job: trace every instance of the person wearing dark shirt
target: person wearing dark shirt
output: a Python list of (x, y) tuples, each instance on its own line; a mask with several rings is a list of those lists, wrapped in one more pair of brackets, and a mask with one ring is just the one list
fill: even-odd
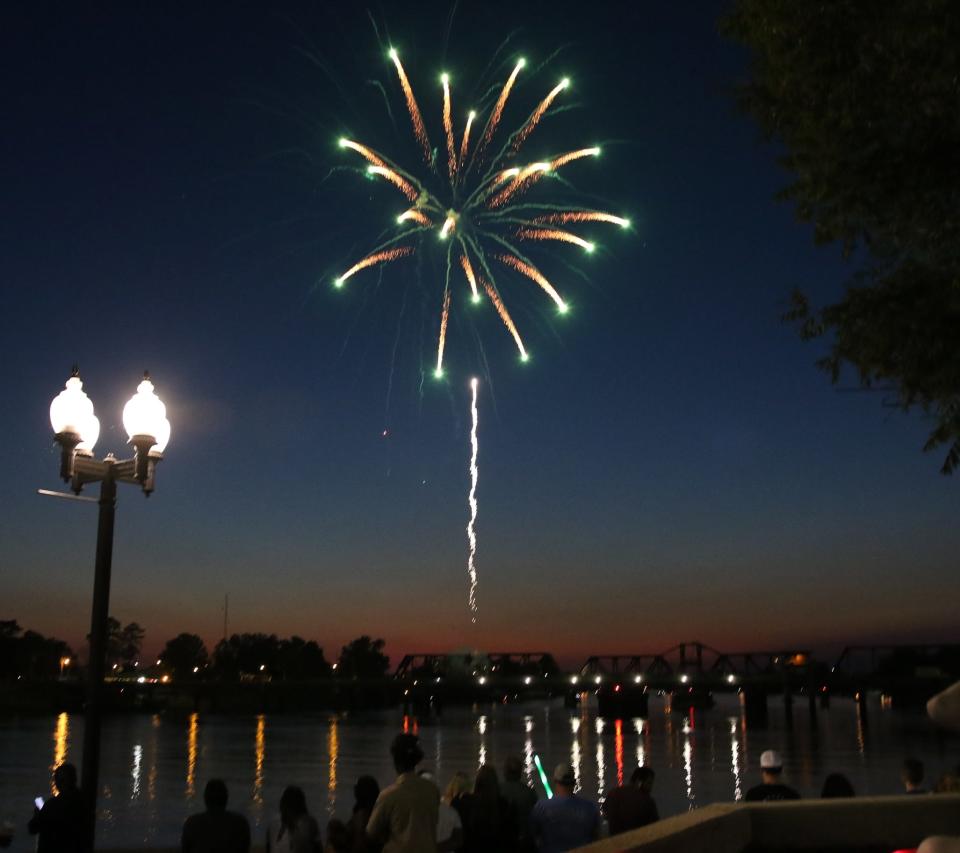
[(852, 785), (847, 777), (839, 773), (831, 773), (826, 778), (821, 793), (821, 798), (825, 799), (854, 797), (855, 793)]
[(77, 772), (75, 766), (65, 762), (54, 770), (54, 783), (57, 790), (57, 795), (46, 801), (41, 809), (35, 809), (34, 814), (28, 825), (29, 834), (38, 835), (36, 853), (82, 853), (85, 847), (82, 840), (85, 836), (85, 806), (81, 792), (77, 785)]
[(794, 800), (801, 799), (797, 791), (781, 782), (782, 766), (782, 760), (778, 752), (771, 750), (766, 750), (761, 755), (760, 763), (762, 783), (748, 790), (744, 798), (747, 802)]
[(598, 839), (600, 835), (601, 819), (598, 807), (592, 802), (575, 794), (575, 773), (572, 766), (560, 763), (555, 770), (553, 776), (555, 794), (552, 799), (539, 800), (531, 813), (530, 822), (531, 833), (541, 853), (562, 853), (578, 848)]
[(608, 823), (610, 835), (615, 835), (653, 823), (659, 819), (657, 807), (651, 795), (655, 774), (651, 767), (640, 766), (633, 772), (629, 784), (616, 788), (607, 795), (603, 807), (603, 811)]
[(502, 851), (512, 846), (509, 806), (500, 793), (499, 781), (495, 770), (492, 766), (484, 764), (480, 766), (476, 776), (472, 792), (458, 799), (456, 807), (461, 817), (464, 839), (462, 849), (465, 853), (488, 853), (492, 851)]
[(924, 766), (922, 762), (915, 758), (906, 758), (903, 762), (901, 774), (901, 780), (907, 794), (921, 794), (928, 792), (922, 785), (924, 777)]
[(248, 853), (250, 846), (250, 829), (247, 819), (238, 813), (227, 811), (228, 793), (226, 784), (221, 779), (210, 779), (204, 789), (204, 800), (206, 811), (188, 817), (183, 826), (181, 841), (181, 853)]
[(522, 761), (517, 755), (511, 755), (506, 758), (504, 765), (504, 781), (500, 788), (501, 795), (508, 804), (509, 818), (514, 849), (522, 853), (528, 853), (535, 849), (529, 834), (529, 817), (538, 799), (536, 791), (522, 781)]

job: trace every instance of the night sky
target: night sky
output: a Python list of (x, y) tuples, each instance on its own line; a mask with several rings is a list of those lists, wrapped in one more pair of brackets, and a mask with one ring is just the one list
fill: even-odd
[[(120, 411), (148, 367), (174, 427), (153, 497), (120, 489), (111, 613), (146, 627), (148, 652), (183, 630), (217, 641), (229, 592), (230, 629), (315, 637), (330, 654), (361, 632), (384, 637), (394, 662), (406, 651), (548, 649), (570, 663), (594, 652), (652, 652), (694, 638), (726, 650), (957, 637), (960, 481), (939, 475), (940, 458), (920, 451), (931, 421), (883, 407), (883, 394), (837, 391), (813, 365), (826, 344), (805, 344), (779, 319), (796, 285), (821, 302), (838, 293), (853, 270), (835, 248), (821, 248), (774, 193), (789, 181), (751, 121), (736, 112), (732, 90), (746, 75), (746, 55), (716, 32), (723, 4), (472, 2), (450, 3), (385, 4), (372, 10), (380, 38), (362, 5), (200, 4), (24, 5), (4, 12), (0, 65), (5, 82), (0, 239), (3, 476), (0, 480), (0, 616), (79, 645), (88, 628), (96, 525), (96, 506), (36, 496), (36, 488), (59, 488), (47, 408), (77, 361), (103, 427), (97, 452), (126, 452)], [(600, 143), (604, 154), (568, 171), (587, 202), (632, 217), (633, 229), (583, 228), (602, 247), (586, 261), (574, 246), (531, 251), (573, 307), (562, 319), (532, 283), (505, 274), (502, 288), (533, 356), (525, 366), (490, 308), (454, 307), (443, 382), (431, 377), (442, 285), (436, 256), (358, 275), (337, 292), (331, 279), (365, 253), (404, 206), (392, 189), (331, 167), (358, 164), (335, 144), (345, 132), (414, 167), (417, 151), (385, 47), (399, 49), (435, 143), (441, 142), (439, 72), (451, 73), (458, 128), (493, 51), (514, 32), (493, 71), (503, 81), (520, 54), (530, 61), (504, 119), (512, 127), (564, 75), (574, 82), (565, 99), (579, 108), (546, 120), (527, 143), (529, 158)], [(479, 620), (472, 627), (465, 599), (470, 376), (480, 375)], [(394, 131), (376, 80), (385, 86), (397, 125)]]

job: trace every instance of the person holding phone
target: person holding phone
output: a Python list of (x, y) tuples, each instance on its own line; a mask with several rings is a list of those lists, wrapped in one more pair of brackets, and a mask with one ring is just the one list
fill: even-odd
[(65, 762), (54, 770), (54, 783), (57, 790), (56, 796), (44, 802), (38, 797), (35, 801), (34, 814), (28, 825), (29, 834), (38, 835), (37, 853), (83, 853), (84, 823), (84, 807), (82, 795), (77, 783), (77, 772), (74, 765)]

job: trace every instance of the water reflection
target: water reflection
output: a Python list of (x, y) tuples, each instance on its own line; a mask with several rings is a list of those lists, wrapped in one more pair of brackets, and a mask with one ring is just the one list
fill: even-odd
[(624, 763), (623, 750), (624, 746), (623, 733), (623, 720), (618, 718), (615, 722), (615, 756), (617, 771), (617, 784), (622, 787), (624, 783)]
[(258, 814), (262, 811), (263, 801), (263, 777), (265, 754), (265, 715), (259, 714), (257, 718), (257, 723), (255, 739), (255, 771), (252, 798)]
[(480, 737), (480, 742), (478, 758), (478, 765), (481, 766), (485, 764), (487, 758), (486, 745), (487, 715), (481, 715), (478, 720), (477, 726)]
[(695, 800), (693, 792), (693, 748), (690, 736), (692, 729), (690, 723), (690, 719), (685, 717), (682, 730), (684, 735), (683, 744), (684, 774), (685, 772), (686, 795), (688, 803), (688, 810), (692, 810), (695, 806)]
[(151, 735), (151, 759), (147, 779), (147, 792), (148, 800), (152, 802), (156, 799), (157, 768), (158, 738), (158, 732), (161, 722), (160, 714), (154, 714), (152, 718)]
[(598, 717), (596, 720), (595, 729), (597, 736), (597, 749), (596, 753), (597, 775), (597, 797), (602, 799), (605, 789), (605, 772), (606, 774), (604, 745), (602, 735), (605, 723), (603, 719)]
[[(68, 753), (69, 745), (69, 716), (65, 711), (58, 715), (53, 735), (54, 747), (52, 763), (50, 768), (52, 773), (57, 767), (65, 761)], [(57, 791), (51, 777), (51, 793), (56, 795)]]
[(335, 809), (336, 803), (337, 775), (337, 762), (339, 754), (339, 736), (338, 729), (339, 719), (334, 716), (330, 718), (328, 730), (328, 761), (329, 765), (328, 776), (328, 812), (332, 815)]
[(188, 798), (193, 798), (195, 794), (195, 786), (197, 755), (198, 727), (198, 714), (195, 712), (189, 716), (188, 731), (188, 755), (186, 781), (186, 794)]
[(731, 769), (734, 780), (734, 800), (742, 800), (742, 787), (739, 743), (737, 739), (737, 718), (731, 716), (729, 719), (731, 743)]
[(636, 753), (636, 757), (638, 766), (645, 766), (645, 749), (643, 740), (644, 730), (644, 721), (640, 718), (635, 718), (633, 722), (635, 731), (638, 738)]
[(131, 772), (131, 799), (139, 798), (140, 788), (141, 766), (142, 760), (143, 749), (141, 744), (138, 744), (133, 747), (133, 760)]
[(526, 783), (531, 786), (534, 784), (533, 770), (534, 770), (532, 733), (534, 726), (532, 714), (524, 717), (525, 740), (524, 751), (524, 768)]
[(575, 778), (575, 783), (574, 790), (578, 792), (581, 788), (581, 773), (582, 757), (579, 736), (581, 720), (575, 717), (570, 720), (571, 724), (572, 738), (570, 762), (574, 770)]

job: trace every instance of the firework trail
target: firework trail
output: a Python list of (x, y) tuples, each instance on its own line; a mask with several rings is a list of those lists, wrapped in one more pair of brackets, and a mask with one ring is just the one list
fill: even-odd
[(491, 140), (502, 117), (503, 111), (520, 70), (524, 68), (526, 64), (525, 59), (519, 58), (513, 71), (505, 84), (489, 118), (482, 137), (475, 150), (471, 165), (481, 157), (486, 147)]
[(480, 302), (480, 296), (478, 291), (476, 277), (468, 256), (465, 251), (460, 258), (462, 267), (465, 275), (470, 285), (472, 292), (472, 302)]
[(394, 63), (404, 93), (414, 132), (422, 148), (425, 161), (429, 163), (432, 159), (430, 143), (420, 111), (411, 86), (395, 49), (391, 48), (389, 54)]
[(515, 269), (535, 282), (548, 294), (558, 307), (561, 313), (566, 313), (568, 306), (551, 284), (536, 268), (513, 255), (505, 254), (496, 257), (501, 262)]
[(470, 510), (470, 519), (466, 529), (469, 547), (467, 570), (469, 578), (469, 590), (468, 601), (471, 612), (471, 621), (476, 623), (477, 605), (476, 597), (477, 583), (477, 574), (475, 560), (477, 546), (476, 527), (478, 508), (476, 493), (478, 478), (478, 408), (477, 404), (479, 380), (475, 377), (470, 382), (472, 392), (471, 411), (472, 424), (471, 433), (471, 459), (469, 468), (471, 479), (471, 485), (468, 497), (468, 503)]
[(556, 97), (570, 85), (569, 78), (564, 78), (540, 103), (521, 128), (514, 136), (511, 148), (513, 153), (517, 153), (528, 137), (536, 127)]
[(472, 110), (469, 113), (461, 144), (459, 159), (461, 167), (465, 164), (468, 149), (470, 133), (473, 123), (476, 117), (476, 112)]
[(418, 198), (419, 194), (418, 190), (395, 171), (386, 167), (374, 165), (367, 166), (367, 173), (373, 175), (381, 176), (399, 189), (409, 200), (414, 201)]
[(529, 358), (517, 329), (499, 295), (490, 283), (483, 279), (481, 279), (483, 286), (502, 321), (514, 339), (519, 351), (520, 355), (522, 361), (526, 362)]
[(448, 288), (444, 294), (443, 307), (442, 307), (440, 331), (438, 346), (437, 365), (435, 371), (435, 377), (440, 378), (443, 373), (442, 368), (447, 326), (451, 299), (451, 295)]
[(412, 247), (401, 247), (390, 250), (380, 251), (369, 255), (351, 267), (335, 281), (335, 286), (340, 287), (352, 276), (356, 273), (366, 268), (379, 264), (386, 263), (399, 258), (410, 255), (414, 251)]
[(538, 223), (598, 222), (615, 224), (625, 229), (630, 227), (631, 223), (629, 219), (598, 211), (580, 210), (571, 210), (562, 212), (546, 214), (534, 217), (532, 221)]
[(449, 77), (445, 72), (441, 78), (443, 89), (443, 122), (446, 140), (448, 159), (448, 171), (451, 182), (455, 179), (457, 168), (457, 155), (455, 145), (452, 118), (452, 112)]
[(530, 240), (567, 242), (579, 246), (589, 253), (593, 252), (595, 248), (595, 244), (580, 237), (572, 233), (559, 229), (525, 228), (519, 228), (516, 234), (517, 238)]

